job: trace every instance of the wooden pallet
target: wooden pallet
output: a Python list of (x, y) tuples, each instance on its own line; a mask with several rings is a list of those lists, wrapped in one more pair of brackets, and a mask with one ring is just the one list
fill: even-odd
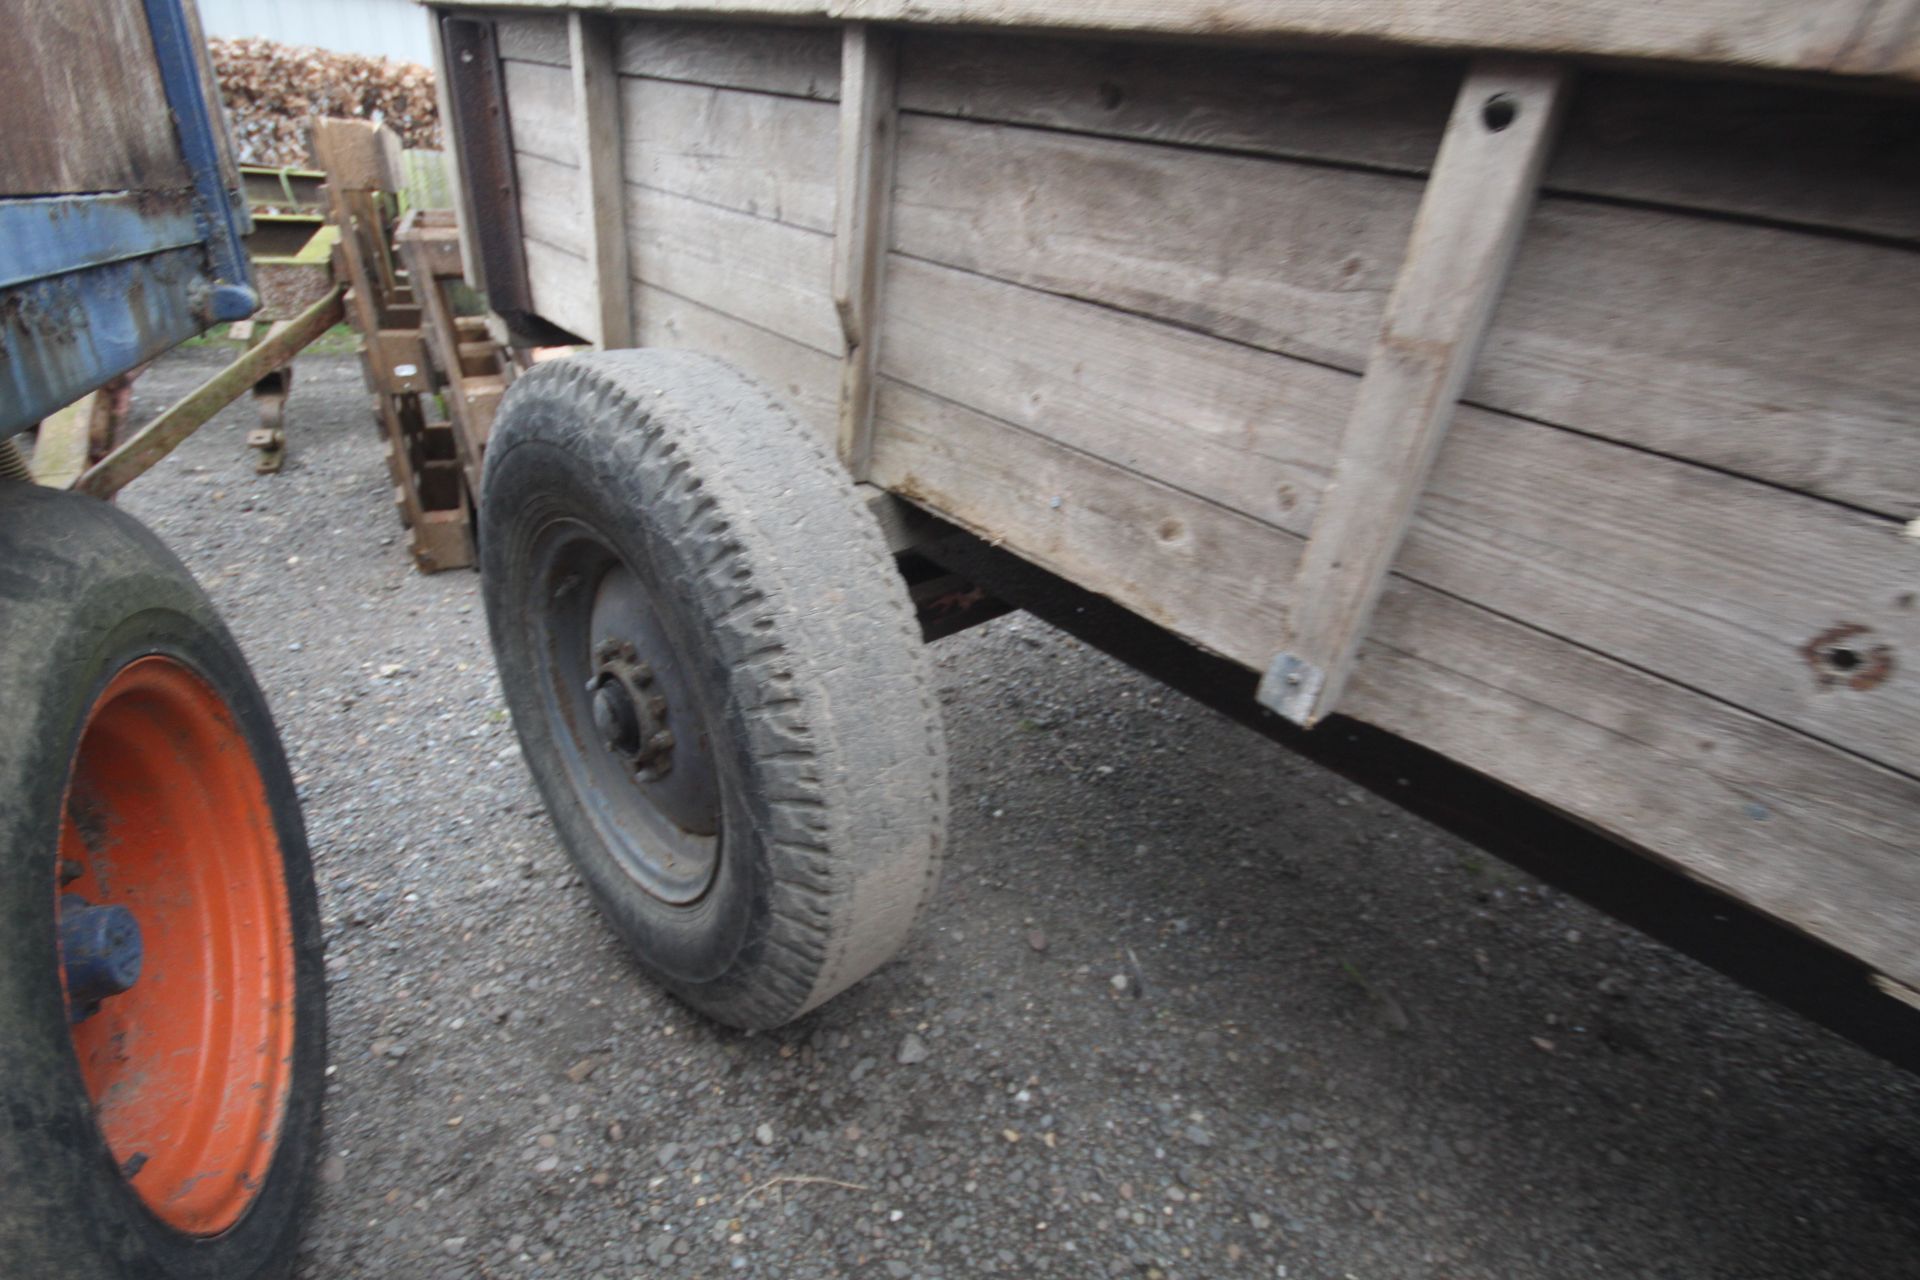
[(400, 214), (401, 160), (396, 137), (382, 126), (358, 120), (323, 120), (315, 122), (312, 144), (326, 174), (330, 216), (341, 232), (335, 251), (335, 274), (348, 284), (347, 317), (358, 334), (363, 373), (385, 443), (396, 508), (410, 535), (414, 561), (424, 573), (474, 565), (471, 500), (452, 425), (433, 416), (436, 383), (422, 330), (423, 313), (415, 288), (396, 252), (393, 234)]
[(460, 316), (452, 290), (466, 278), (456, 222), (453, 211), (420, 209), (406, 213), (395, 237), (421, 309), (428, 357), (447, 409), (455, 450), (471, 495), (479, 492), (487, 440), (498, 405), (515, 372), (507, 351), (490, 337), (483, 316)]

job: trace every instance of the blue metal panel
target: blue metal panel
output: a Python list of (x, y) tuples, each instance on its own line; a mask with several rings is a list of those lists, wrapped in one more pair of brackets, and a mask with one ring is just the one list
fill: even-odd
[(198, 244), (43, 279), (0, 292), (0, 434), (36, 422), (79, 398), (115, 374), (133, 368), (200, 332), (205, 326), (199, 304), (205, 297), (204, 252)]
[(0, 288), (197, 243), (203, 238), (193, 207), (186, 200), (166, 200), (142, 194), (119, 194), (34, 198), (0, 202)]

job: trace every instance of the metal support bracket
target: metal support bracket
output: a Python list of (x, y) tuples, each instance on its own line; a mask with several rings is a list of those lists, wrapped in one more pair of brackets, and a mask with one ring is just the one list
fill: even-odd
[(1543, 62), (1484, 59), (1474, 64), (1462, 84), (1420, 206), (1405, 256), (1344, 429), (1331, 479), (1324, 490), (1293, 585), (1287, 642), (1259, 683), (1258, 701), (1296, 725), (1311, 726), (1333, 710), (1346, 686), (1377, 602), (1407, 530), (1514, 259), (1564, 105), (1569, 77), (1565, 66)]
[(838, 445), (839, 455), (856, 481), (865, 480), (870, 469), (877, 365), (877, 327), (882, 272), (889, 239), (888, 226), (897, 136), (897, 50), (892, 32), (866, 24), (852, 24), (846, 28), (843, 46), (837, 194), (832, 286), (846, 346), (841, 388)]

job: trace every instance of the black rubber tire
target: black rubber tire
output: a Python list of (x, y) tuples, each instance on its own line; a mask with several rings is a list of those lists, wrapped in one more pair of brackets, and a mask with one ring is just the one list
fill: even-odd
[[(0, 482), (0, 1274), (36, 1278), (150, 1277), (237, 1280), (285, 1275), (292, 1263), (317, 1144), (325, 1051), (323, 941), (299, 804), (267, 706), (236, 644), (185, 567), (135, 519), (100, 501), (15, 482)], [(71, 1044), (59, 979), (52, 892), (67, 776), (86, 714), (109, 679), (130, 661), (151, 654), (167, 655), (191, 668), (222, 696), (256, 757), (281, 846), (293, 923), (295, 1014), (293, 1078), (277, 1151), (256, 1196), (237, 1223), (214, 1238), (181, 1235), (150, 1214), (121, 1175), (97, 1130)]]
[[(945, 742), (931, 670), (909, 600), (874, 521), (842, 468), (761, 388), (722, 362), (691, 352), (650, 350), (603, 353), (541, 364), (514, 382), (492, 431), (480, 509), (483, 582), (494, 651), (525, 757), (564, 844), (606, 916), (660, 984), (706, 1015), (737, 1028), (770, 1028), (800, 1016), (867, 975), (897, 953), (933, 890), (943, 845), (947, 803)], [(654, 591), (678, 661), (691, 671), (719, 782), (721, 836), (715, 876), (699, 901), (675, 906), (648, 892), (609, 850), (569, 776), (538, 684), (542, 593), (530, 563), (540, 531), (561, 520), (586, 526)]]

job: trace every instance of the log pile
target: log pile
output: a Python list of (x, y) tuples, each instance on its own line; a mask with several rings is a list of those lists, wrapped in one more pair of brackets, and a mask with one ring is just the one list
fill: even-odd
[(432, 69), (390, 59), (293, 46), (259, 38), (215, 39), (208, 42), (216, 75), (231, 123), (236, 160), (249, 164), (310, 167), (309, 132), (314, 118), (356, 118), (387, 125), (408, 149), (437, 149), (441, 144)]

